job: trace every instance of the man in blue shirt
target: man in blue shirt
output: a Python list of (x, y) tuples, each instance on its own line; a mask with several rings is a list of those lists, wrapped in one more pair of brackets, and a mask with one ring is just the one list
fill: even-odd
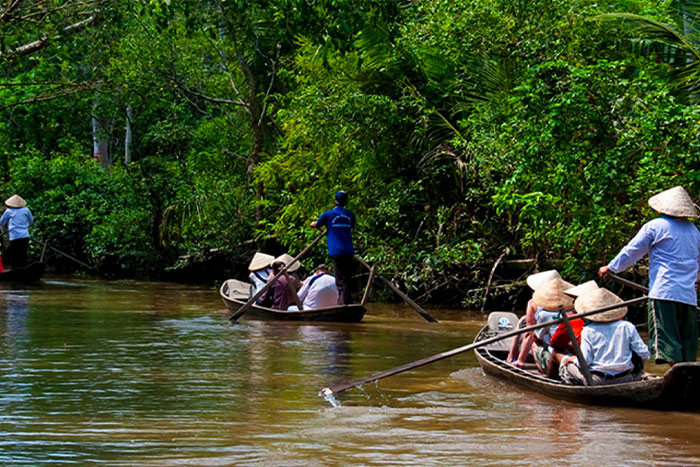
[(657, 363), (668, 363), (672, 365), (677, 362), (696, 361), (698, 344), (698, 334), (696, 310), (697, 301), (696, 288), (700, 266), (700, 232), (688, 218), (700, 216), (689, 195), (682, 187), (678, 186), (649, 198), (649, 206), (663, 215), (644, 224), (636, 235), (609, 264), (599, 269), (599, 276), (604, 277), (610, 272), (616, 273), (627, 269), (648, 254), (649, 258), (649, 336), (651, 352)]
[(327, 241), (330, 258), (331, 257), (336, 278), (336, 283), (338, 290), (338, 304), (352, 304), (354, 246), (352, 240), (352, 231), (355, 225), (355, 215), (352, 211), (345, 208), (349, 197), (345, 191), (338, 191), (335, 195), (335, 208), (323, 213), (317, 221), (311, 223), (311, 227), (316, 228), (327, 227)]
[(10, 243), (7, 256), (8, 263), (12, 269), (23, 267), (27, 265), (27, 253), (29, 242), (29, 235), (28, 228), (33, 222), (33, 217), (31, 212), (26, 206), (26, 201), (16, 194), (5, 201), (7, 208), (0, 218), (0, 229), (9, 230), (9, 235)]

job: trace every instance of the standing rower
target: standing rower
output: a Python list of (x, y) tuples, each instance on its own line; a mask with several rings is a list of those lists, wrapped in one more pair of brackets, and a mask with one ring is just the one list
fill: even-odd
[(649, 206), (663, 215), (646, 223), (632, 239), (609, 264), (599, 269), (599, 275), (605, 278), (610, 272), (617, 273), (630, 267), (645, 256), (649, 254), (649, 297), (648, 318), (650, 349), (657, 363), (668, 363), (672, 365), (677, 362), (696, 361), (698, 344), (698, 332), (696, 310), (697, 300), (696, 289), (700, 257), (700, 232), (688, 218), (700, 217), (698, 210), (683, 187), (677, 186), (649, 198)]
[(316, 228), (326, 227), (328, 231), (327, 238), (328, 249), (336, 276), (336, 282), (339, 294), (338, 304), (343, 305), (352, 304), (354, 248), (352, 238), (352, 232), (355, 225), (355, 214), (350, 210), (345, 208), (348, 201), (348, 194), (343, 191), (338, 191), (335, 195), (335, 205), (334, 209), (326, 211), (321, 215), (317, 221), (311, 222), (311, 227)]

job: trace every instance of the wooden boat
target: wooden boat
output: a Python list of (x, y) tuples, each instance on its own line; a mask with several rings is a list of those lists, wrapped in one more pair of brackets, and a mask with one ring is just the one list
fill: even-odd
[[(253, 304), (244, 316), (251, 318), (265, 320), (306, 321), (329, 322), (344, 322), (357, 323), (363, 319), (366, 310), (364, 302), (360, 304), (342, 305), (315, 309), (291, 311), (274, 309)], [(250, 299), (251, 284), (233, 279), (230, 279), (223, 283), (220, 289), (220, 294), (228, 309), (234, 313)]]
[[(554, 398), (592, 405), (626, 406), (650, 409), (693, 411), (700, 410), (700, 362), (677, 363), (662, 376), (647, 375), (642, 381), (600, 386), (577, 386), (566, 384), (561, 381), (545, 377), (531, 364), (522, 369), (505, 362), (511, 339), (505, 339), (475, 349), (476, 356), (484, 372), (538, 393)], [(475, 342), (503, 333), (511, 331), (517, 326), (517, 317), (514, 313), (494, 312), (489, 317), (489, 324), (483, 327), (476, 337)]]
[(34, 262), (24, 267), (11, 269), (0, 273), (0, 282), (20, 282), (27, 283), (39, 281), (44, 273), (47, 264), (43, 262)]

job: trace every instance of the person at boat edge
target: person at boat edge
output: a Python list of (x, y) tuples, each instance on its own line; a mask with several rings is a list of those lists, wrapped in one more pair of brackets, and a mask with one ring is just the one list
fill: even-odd
[(0, 229), (8, 230), (10, 243), (6, 257), (7, 262), (11, 269), (21, 268), (28, 264), (27, 253), (30, 239), (29, 228), (32, 225), (34, 218), (30, 210), (26, 207), (27, 203), (23, 198), (16, 194), (4, 201), (7, 208), (0, 217)]
[[(635, 366), (635, 360), (647, 360), (652, 355), (633, 324), (623, 318), (627, 315), (627, 307), (622, 307), (591, 315), (585, 318), (587, 323), (581, 333), (581, 353), (590, 372), (593, 385), (601, 385), (618, 384), (642, 380), (643, 365)], [(605, 288), (600, 288), (579, 296), (574, 304), (577, 314), (623, 302), (624, 301)], [(579, 385), (587, 384), (577, 357), (568, 355), (561, 362), (559, 369), (559, 377), (565, 383)]]
[[(250, 293), (251, 297), (258, 290), (266, 284), (270, 276), (271, 270), (270, 266), (274, 260), (274, 256), (260, 252), (256, 252), (251, 261), (248, 267), (249, 271), (249, 275), (248, 276), (251, 281), (252, 285)], [(256, 302), (259, 306), (262, 302), (259, 298)]]
[(677, 362), (696, 361), (698, 348), (697, 301), (696, 290), (700, 268), (700, 230), (688, 219), (700, 217), (700, 213), (684, 188), (678, 186), (653, 196), (648, 201), (649, 206), (662, 215), (642, 225), (639, 231), (608, 265), (600, 267), (599, 274), (603, 278), (611, 272), (618, 273), (632, 266), (645, 256), (649, 255), (649, 291), (648, 316), (649, 344), (656, 363), (668, 363), (672, 365)]
[[(534, 341), (534, 337), (532, 331), (524, 334), (514, 336), (511, 342), (510, 350), (507, 359), (508, 362), (513, 364), (518, 367), (523, 367), (530, 354), (530, 350)], [(540, 286), (550, 280), (561, 277), (557, 270), (553, 269), (532, 274), (527, 277), (526, 282), (533, 292)], [(536, 324), (535, 315), (537, 311), (538, 307), (533, 298), (530, 298), (527, 303), (525, 314), (518, 321), (517, 328), (519, 329)]]

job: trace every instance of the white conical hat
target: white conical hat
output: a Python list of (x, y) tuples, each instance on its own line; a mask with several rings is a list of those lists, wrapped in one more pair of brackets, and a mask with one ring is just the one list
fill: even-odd
[(560, 274), (555, 270), (549, 270), (530, 275), (526, 280), (528, 286), (534, 291), (541, 285), (545, 283), (554, 279), (561, 279)]
[(533, 294), (533, 299), (537, 305), (551, 311), (558, 311), (561, 306), (566, 310), (571, 309), (574, 303), (574, 299), (563, 292), (573, 287), (573, 285), (559, 278), (556, 278), (544, 283), (537, 288)]
[(259, 252), (256, 252), (249, 265), (249, 271), (255, 271), (259, 270), (264, 269), (270, 266), (274, 260), (274, 256)]
[(597, 284), (594, 280), (592, 280), (578, 285), (570, 289), (565, 290), (564, 293), (571, 296), (576, 297), (586, 294), (599, 288)]
[[(273, 262), (283, 262), (285, 266), (290, 265), (294, 258), (288, 254), (285, 253), (276, 258), (275, 258)], [(292, 266), (287, 269), (288, 272), (293, 272), (299, 269), (300, 265), (301, 266), (299, 262), (297, 260)]]
[(698, 210), (685, 189), (681, 185), (665, 191), (651, 197), (648, 202), (651, 208), (658, 212), (672, 216), (685, 218), (690, 217), (700, 217)]
[[(579, 313), (581, 313), (597, 309), (623, 302), (623, 300), (613, 293), (608, 290), (603, 288), (599, 288), (578, 297), (575, 302), (575, 310)], [(623, 318), (627, 313), (627, 307), (621, 307), (588, 316), (585, 319), (596, 322), (609, 322), (616, 321)]]
[(6, 200), (5, 202), (6, 206), (7, 206), (11, 208), (20, 208), (26, 206), (26, 202), (23, 198), (16, 194)]

